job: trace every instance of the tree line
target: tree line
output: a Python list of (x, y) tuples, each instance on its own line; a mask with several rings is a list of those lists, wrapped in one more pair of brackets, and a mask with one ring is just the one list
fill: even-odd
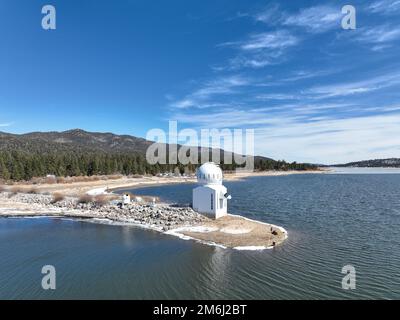
[[(152, 165), (148, 164), (144, 155), (137, 153), (118, 153), (114, 154), (98, 152), (79, 152), (63, 151), (48, 153), (13, 151), (0, 151), (0, 179), (18, 181), (24, 180), (28, 181), (35, 177), (42, 177), (50, 174), (61, 177), (76, 176), (110, 175), (114, 174), (133, 175), (137, 174), (142, 175), (147, 174), (154, 175), (167, 172), (194, 173), (198, 165), (191, 164), (187, 165), (177, 164), (158, 164)], [(255, 170), (306, 170), (315, 169), (315, 166), (308, 164), (288, 163), (284, 161), (277, 161), (270, 159), (260, 158), (255, 160)], [(233, 170), (238, 167), (235, 163), (231, 164), (225, 164), (221, 163), (222, 170)]]

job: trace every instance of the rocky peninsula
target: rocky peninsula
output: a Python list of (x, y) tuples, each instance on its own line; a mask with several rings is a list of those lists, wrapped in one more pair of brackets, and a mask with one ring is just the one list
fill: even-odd
[[(15, 188), (3, 187), (0, 191), (0, 217), (43, 217), (72, 218), (110, 224), (124, 224), (141, 227), (170, 235), (211, 245), (242, 250), (259, 250), (273, 247), (283, 242), (287, 237), (287, 232), (281, 227), (248, 219), (243, 217), (229, 214), (216, 220), (194, 211), (191, 207), (160, 202), (154, 203), (147, 201), (134, 201), (128, 204), (122, 204), (120, 195), (112, 193), (101, 194), (96, 196), (89, 196), (86, 185), (83, 194), (81, 187), (72, 184), (60, 186), (55, 185), (46, 190), (44, 186), (34, 188), (27, 186)], [(109, 180), (107, 184), (114, 185)], [(64, 191), (61, 195), (60, 190)]]

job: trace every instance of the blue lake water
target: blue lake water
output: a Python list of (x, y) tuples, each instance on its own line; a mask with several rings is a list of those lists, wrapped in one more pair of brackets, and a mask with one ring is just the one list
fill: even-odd
[[(271, 250), (257, 251), (239, 251), (209, 246), (130, 226), (112, 226), (87, 222), (45, 218), (29, 219), (0, 219), (0, 298), (42, 298), (181, 299), (305, 299), (400, 299), (400, 175), (392, 174), (332, 174), (326, 175), (300, 175), (250, 178), (245, 180), (225, 183), (233, 197), (229, 204), (229, 212), (283, 226), (289, 231), (289, 238), (285, 243)], [(168, 201), (187, 203), (191, 201), (192, 184), (140, 188), (131, 191), (136, 194), (157, 195)], [(57, 274), (57, 290), (47, 292), (41, 288), (41, 267), (49, 264), (55, 266)], [(356, 290), (342, 290), (342, 268), (347, 264), (356, 268)]]

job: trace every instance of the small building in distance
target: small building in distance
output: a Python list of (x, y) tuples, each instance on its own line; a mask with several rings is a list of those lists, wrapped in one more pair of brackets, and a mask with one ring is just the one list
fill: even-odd
[(122, 203), (125, 204), (130, 204), (131, 201), (130, 194), (126, 193), (127, 194), (123, 194), (122, 199)]
[(199, 186), (193, 189), (193, 209), (200, 213), (206, 214), (216, 219), (221, 217), (227, 215), (227, 200), (232, 198), (227, 192), (227, 188), (222, 184), (223, 174), (219, 166), (211, 162), (207, 162), (200, 166), (197, 170), (196, 175)]

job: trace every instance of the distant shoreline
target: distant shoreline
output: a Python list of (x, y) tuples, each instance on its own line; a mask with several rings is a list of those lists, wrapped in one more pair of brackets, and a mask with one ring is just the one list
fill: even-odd
[[(29, 193), (60, 193), (66, 196), (79, 196), (93, 189), (100, 188), (106, 188), (111, 191), (126, 189), (130, 189), (152, 186), (188, 183), (196, 183), (197, 181), (195, 177), (162, 177), (155, 176), (127, 177), (125, 176), (118, 179), (113, 178), (109, 179), (100, 179), (92, 181), (83, 181), (67, 183), (44, 183), (40, 184), (22, 183), (18, 183), (14, 185), (6, 186), (6, 187), (11, 189), (15, 188), (22, 192)], [(327, 172), (326, 170), (313, 170), (311, 171), (265, 171), (249, 172), (227, 173), (224, 174), (224, 181), (234, 181), (244, 179), (249, 177), (266, 176), (282, 176), (298, 174), (323, 174)]]

